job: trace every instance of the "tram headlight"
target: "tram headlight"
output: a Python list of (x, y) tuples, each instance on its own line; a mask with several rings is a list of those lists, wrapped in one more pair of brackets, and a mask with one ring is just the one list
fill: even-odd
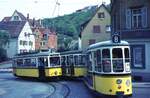
[(127, 86), (129, 87), (131, 83), (130, 84), (130, 80), (127, 80), (126, 83)]
[(117, 84), (121, 84), (122, 82), (122, 80), (121, 79), (117, 79), (116, 82)]

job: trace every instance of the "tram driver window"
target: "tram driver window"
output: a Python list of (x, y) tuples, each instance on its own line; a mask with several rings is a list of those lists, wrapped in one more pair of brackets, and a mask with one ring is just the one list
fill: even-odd
[(116, 72), (123, 72), (123, 56), (122, 49), (120, 48), (114, 48), (112, 51), (113, 60), (112, 58), (113, 62), (113, 71)]
[(60, 57), (50, 57), (50, 66), (60, 66)]
[(108, 49), (103, 49), (102, 52), (102, 62), (103, 68), (103, 72), (111, 72), (111, 67), (110, 54), (110, 50)]

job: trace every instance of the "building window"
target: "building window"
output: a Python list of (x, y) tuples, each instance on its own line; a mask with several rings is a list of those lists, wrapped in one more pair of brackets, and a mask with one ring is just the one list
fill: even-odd
[(98, 18), (105, 18), (105, 16), (104, 12), (100, 12), (99, 14), (98, 12)]
[(27, 45), (27, 41), (23, 41), (23, 45)]
[(14, 20), (18, 21), (19, 19), (19, 17), (18, 16), (14, 16)]
[(20, 41), (20, 45), (23, 45), (23, 41), (21, 39)]
[(133, 45), (131, 46), (131, 50), (132, 54), (131, 52), (132, 60), (132, 68), (137, 68), (144, 69), (145, 67), (145, 45)]
[(106, 33), (110, 33), (111, 31), (111, 26), (110, 25), (106, 25)]
[(100, 33), (100, 25), (94, 25), (93, 28), (93, 33)]
[(96, 42), (95, 39), (90, 39), (89, 41), (89, 45), (94, 44)]
[(40, 42), (41, 47), (42, 46), (42, 42)]
[(33, 44), (33, 42), (31, 41), (29, 41), (29, 46), (32, 46)]
[(47, 34), (43, 34), (43, 39), (46, 40), (48, 39)]
[(47, 45), (46, 44), (46, 42), (43, 42), (43, 46)]
[(126, 14), (126, 28), (130, 29), (133, 28), (133, 29), (146, 28), (147, 26), (147, 8), (145, 7), (137, 7), (135, 8), (127, 9)]
[(141, 28), (142, 26), (142, 9), (140, 8), (136, 9), (132, 9), (132, 27), (135, 28)]
[(46, 44), (46, 42), (40, 42), (41, 47), (42, 46), (45, 46)]

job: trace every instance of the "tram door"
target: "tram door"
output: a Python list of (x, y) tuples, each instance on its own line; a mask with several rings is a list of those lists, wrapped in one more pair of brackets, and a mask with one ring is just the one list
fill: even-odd
[(63, 75), (66, 75), (67, 70), (66, 72), (66, 64), (67, 66), (66, 62), (67, 60), (66, 56), (62, 56), (61, 59), (62, 72)]
[(45, 66), (49, 65), (48, 64), (48, 59), (43, 57), (39, 57), (41, 58), (38, 58), (38, 63), (39, 77), (42, 81), (43, 80), (45, 79)]
[(86, 59), (87, 59), (87, 63), (88, 71), (86, 76), (87, 82), (89, 85), (89, 86), (93, 88), (94, 87), (94, 83), (93, 79), (94, 81), (93, 76), (93, 65), (92, 67), (93, 63), (93, 53), (91, 52), (89, 52)]
[(70, 69), (69, 67), (70, 73), (70, 75), (73, 76), (74, 74), (74, 64), (73, 55), (69, 56), (70, 61), (69, 59), (69, 61), (70, 65), (69, 63), (70, 67), (69, 65)]

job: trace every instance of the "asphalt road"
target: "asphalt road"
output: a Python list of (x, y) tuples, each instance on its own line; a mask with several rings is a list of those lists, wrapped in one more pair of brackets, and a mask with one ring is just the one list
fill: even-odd
[(18, 78), (14, 77), (11, 73), (0, 73), (0, 98), (95, 98), (93, 94), (89, 91), (81, 81), (66, 81), (44, 82), (33, 81), (25, 80)]

